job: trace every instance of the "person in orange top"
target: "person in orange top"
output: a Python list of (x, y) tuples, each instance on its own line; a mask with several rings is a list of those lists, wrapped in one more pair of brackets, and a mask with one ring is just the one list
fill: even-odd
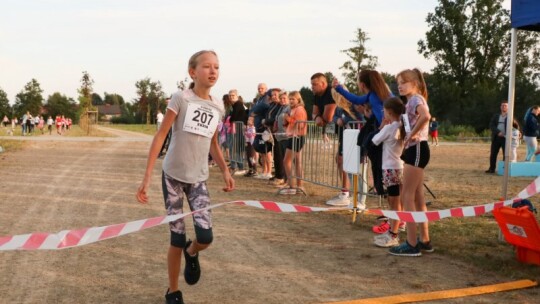
[[(304, 107), (304, 103), (300, 94), (298, 91), (293, 91), (289, 93), (289, 101), (291, 109), (290, 114), (285, 114), (284, 119), (284, 126), (286, 126), (286, 133), (288, 137), (287, 146), (284, 159), (284, 166), (287, 177), (288, 187), (283, 188), (278, 192), (281, 194), (296, 194), (298, 190), (304, 192), (302, 185), (302, 179), (299, 179), (303, 176), (301, 151), (305, 143), (305, 136), (307, 132), (307, 113)], [(300, 178), (293, 178), (292, 169), (293, 155), (295, 159), (295, 176)]]

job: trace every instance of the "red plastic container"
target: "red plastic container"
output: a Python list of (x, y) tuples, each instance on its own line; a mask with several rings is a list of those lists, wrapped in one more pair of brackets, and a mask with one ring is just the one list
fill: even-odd
[(517, 257), (518, 261), (531, 264), (540, 265), (540, 227), (533, 213), (529, 210), (527, 206), (516, 208), (504, 207), (498, 208), (493, 211), (496, 220), (508, 243), (516, 246), (517, 252)]

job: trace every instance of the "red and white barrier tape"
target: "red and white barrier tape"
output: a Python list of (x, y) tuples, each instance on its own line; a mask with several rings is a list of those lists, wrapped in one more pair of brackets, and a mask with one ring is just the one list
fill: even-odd
[(400, 211), (402, 212), (387, 210), (367, 210), (366, 213), (370, 214), (383, 215), (391, 219), (402, 220), (400, 221), (419, 223), (430, 221), (436, 221), (448, 217), (468, 217), (479, 216), (492, 211), (497, 208), (510, 205), (514, 203), (530, 197), (540, 192), (540, 177), (538, 177), (529, 185), (518, 194), (515, 198), (503, 201), (500, 201), (487, 204), (472, 206), (454, 208), (442, 210), (422, 212), (414, 212)]
[[(300, 213), (305, 212), (318, 212), (342, 210), (347, 210), (349, 207), (337, 208), (314, 207), (267, 201), (234, 201), (217, 204), (189, 213), (156, 217), (119, 224), (97, 227), (85, 228), (73, 230), (64, 230), (54, 234), (38, 232), (34, 233), (12, 236), (0, 237), (0, 251), (19, 250), (54, 250), (80, 246), (140, 231), (186, 217), (196, 213), (230, 204), (244, 205), (281, 213), (290, 212)], [(490, 212), (495, 208), (512, 204), (513, 202), (528, 198), (540, 192), (540, 176), (517, 195), (514, 199), (481, 205), (456, 208), (436, 211), (420, 212), (400, 212), (385, 210), (366, 210), (366, 213), (384, 215), (390, 218), (410, 222), (417, 222), (434, 221), (449, 217), (478, 216)]]
[(57, 233), (44, 233), (38, 232), (14, 236), (0, 237), (0, 251), (17, 250), (54, 250), (81, 246), (100, 241), (140, 231), (186, 217), (196, 213), (230, 204), (244, 205), (277, 212), (317, 212), (335, 210), (345, 210), (348, 208), (328, 208), (312, 207), (265, 201), (231, 201), (210, 206), (193, 212), (175, 215), (163, 216), (105, 226), (78, 229), (74, 230), (64, 230)]

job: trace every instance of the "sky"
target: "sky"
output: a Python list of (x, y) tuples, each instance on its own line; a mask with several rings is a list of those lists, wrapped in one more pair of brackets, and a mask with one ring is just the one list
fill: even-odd
[(187, 77), (187, 62), (192, 54), (203, 49), (211, 49), (217, 52), (220, 62), (220, 77), (211, 94), (220, 97), (235, 88), (245, 100), (254, 99), (258, 83), (264, 82), (270, 87), (278, 87), (289, 91), (310, 85), (310, 76), (317, 72), (331, 72), (342, 80), (340, 66), (349, 59), (340, 51), (352, 47), (356, 29), (361, 28), (370, 38), (366, 44), (369, 54), (379, 57), (377, 70), (394, 74), (404, 69), (416, 67), (429, 72), (435, 64), (418, 53), (417, 41), (424, 39), (428, 29), (425, 19), (437, 4), (437, 0), (288, 0), (256, 1), (234, 0), (156, 0), (150, 1), (128, 0), (1, 0), (0, 5), (0, 88), (7, 93), (12, 105), (16, 96), (33, 77), (40, 83), (45, 100), (56, 91), (77, 100), (82, 72), (87, 71), (94, 81), (94, 92), (103, 96), (104, 92), (121, 94), (127, 102), (137, 97), (135, 83), (147, 77), (154, 81), (160, 81), (167, 96), (177, 91), (177, 82)]

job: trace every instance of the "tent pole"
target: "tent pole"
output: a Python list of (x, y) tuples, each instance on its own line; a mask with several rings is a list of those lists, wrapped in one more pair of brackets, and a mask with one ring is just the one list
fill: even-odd
[(505, 200), (507, 199), (508, 184), (509, 166), (509, 157), (511, 146), (512, 127), (514, 114), (515, 85), (516, 71), (517, 38), (517, 29), (512, 28), (511, 33), (511, 48), (510, 69), (509, 80), (508, 103), (508, 107), (506, 129), (505, 145), (504, 160), (504, 176), (502, 184), (502, 193), (501, 197)]

